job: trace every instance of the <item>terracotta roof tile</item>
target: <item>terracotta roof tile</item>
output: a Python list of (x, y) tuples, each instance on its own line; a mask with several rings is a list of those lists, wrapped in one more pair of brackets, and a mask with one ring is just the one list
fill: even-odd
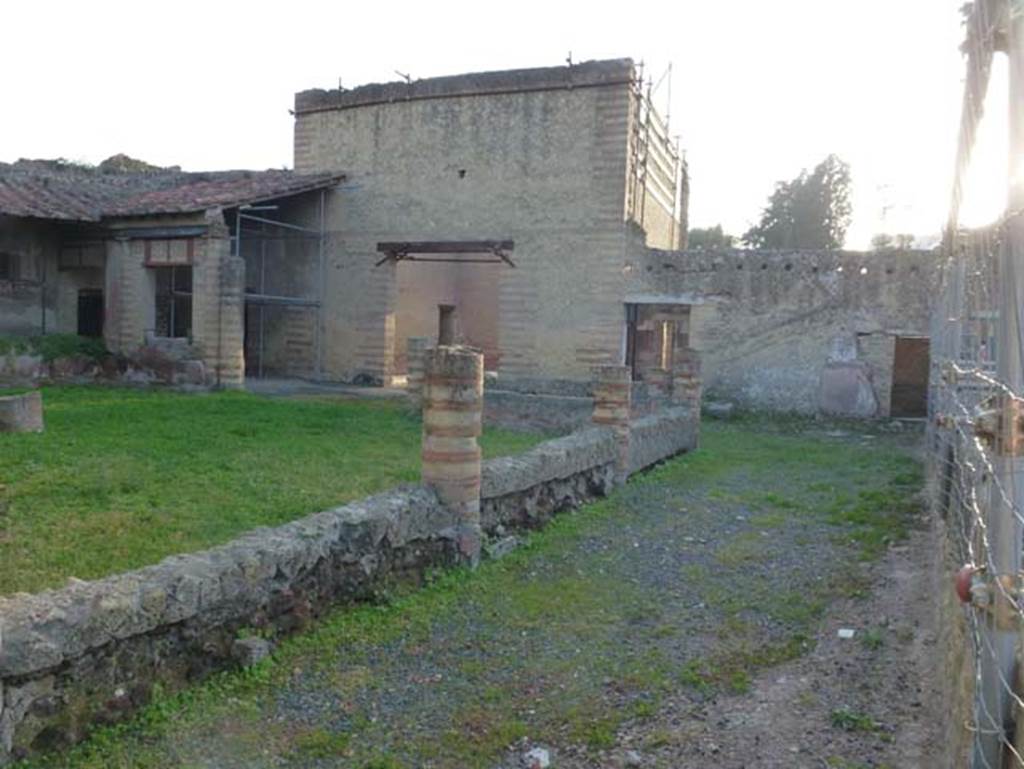
[(332, 186), (345, 178), (340, 174), (299, 175), (287, 170), (210, 172), (190, 173), (173, 170), (111, 173), (48, 162), (31, 161), (0, 165), (0, 213), (14, 216), (79, 221), (98, 221), (104, 218), (156, 214), (196, 212), (211, 208), (230, 207), (268, 200)]

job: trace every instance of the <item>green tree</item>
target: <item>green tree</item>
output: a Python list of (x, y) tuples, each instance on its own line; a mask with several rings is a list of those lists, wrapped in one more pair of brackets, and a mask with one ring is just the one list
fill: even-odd
[(749, 229), (743, 236), (742, 241), (753, 248), (778, 249), (838, 249), (842, 247), (851, 216), (850, 189), (851, 181), (849, 165), (834, 155), (830, 155), (809, 173), (805, 169), (792, 181), (778, 182), (762, 214), (760, 222)]
[(884, 233), (879, 233), (872, 237), (871, 242), (872, 251), (885, 251), (892, 250), (893, 246), (893, 240), (892, 236)]
[(720, 224), (713, 227), (689, 229), (686, 248), (696, 250), (709, 250), (728, 249), (733, 247), (736, 239), (733, 235), (726, 234)]
[(901, 233), (894, 236), (885, 233), (881, 233), (874, 236), (871, 241), (872, 249), (876, 251), (904, 251), (913, 248), (915, 240), (915, 235)]

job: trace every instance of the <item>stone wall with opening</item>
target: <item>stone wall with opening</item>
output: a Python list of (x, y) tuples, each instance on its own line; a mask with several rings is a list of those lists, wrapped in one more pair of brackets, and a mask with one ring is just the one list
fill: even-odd
[(873, 252), (665, 251), (647, 248), (635, 237), (628, 265), (627, 302), (642, 304), (675, 303), (689, 306), (688, 344), (702, 353), (707, 399), (725, 399), (747, 408), (865, 417), (922, 416), (921, 410), (897, 414), (891, 403), (894, 391), (916, 404), (925, 397), (924, 386), (913, 392), (913, 382), (896, 383), (894, 376), (918, 377), (920, 359), (900, 365), (901, 340), (915, 340), (926, 343), (940, 260), (933, 251)]

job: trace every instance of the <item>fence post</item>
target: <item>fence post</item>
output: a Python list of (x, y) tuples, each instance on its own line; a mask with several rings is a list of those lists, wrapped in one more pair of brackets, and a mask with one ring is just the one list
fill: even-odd
[(474, 566), (479, 560), (482, 538), (480, 511), (481, 473), (481, 451), (477, 440), (482, 430), (483, 383), (483, 355), (466, 347), (440, 346), (429, 351), (425, 357), (424, 377), (422, 450), (422, 481), (435, 489), (441, 501), (456, 517), (459, 557)]
[(423, 390), (425, 357), (429, 344), (429, 339), (425, 337), (409, 337), (406, 341), (407, 398), (413, 409), (418, 410), (421, 406)]
[(630, 408), (632, 385), (631, 370), (628, 366), (602, 365), (593, 368), (594, 386), (594, 409), (592, 419), (593, 423), (612, 427), (616, 435), (618, 443), (618, 453), (616, 465), (616, 484), (622, 484), (628, 479), (630, 450)]

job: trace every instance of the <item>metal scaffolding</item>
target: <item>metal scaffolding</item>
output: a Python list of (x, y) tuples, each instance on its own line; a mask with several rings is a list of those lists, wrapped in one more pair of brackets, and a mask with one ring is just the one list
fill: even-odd
[[(316, 229), (271, 215), (283, 206), (271, 204), (242, 206), (237, 211), (232, 242), (233, 253), (243, 258), (246, 264), (245, 318), (246, 375), (261, 378), (271, 375), (310, 377), (317, 381), (323, 377), (323, 314), (325, 271), (325, 192), (320, 190)], [(312, 324), (309, 356), (304, 355), (304, 344), (296, 340), (288, 322), (298, 314), (311, 316)]]

